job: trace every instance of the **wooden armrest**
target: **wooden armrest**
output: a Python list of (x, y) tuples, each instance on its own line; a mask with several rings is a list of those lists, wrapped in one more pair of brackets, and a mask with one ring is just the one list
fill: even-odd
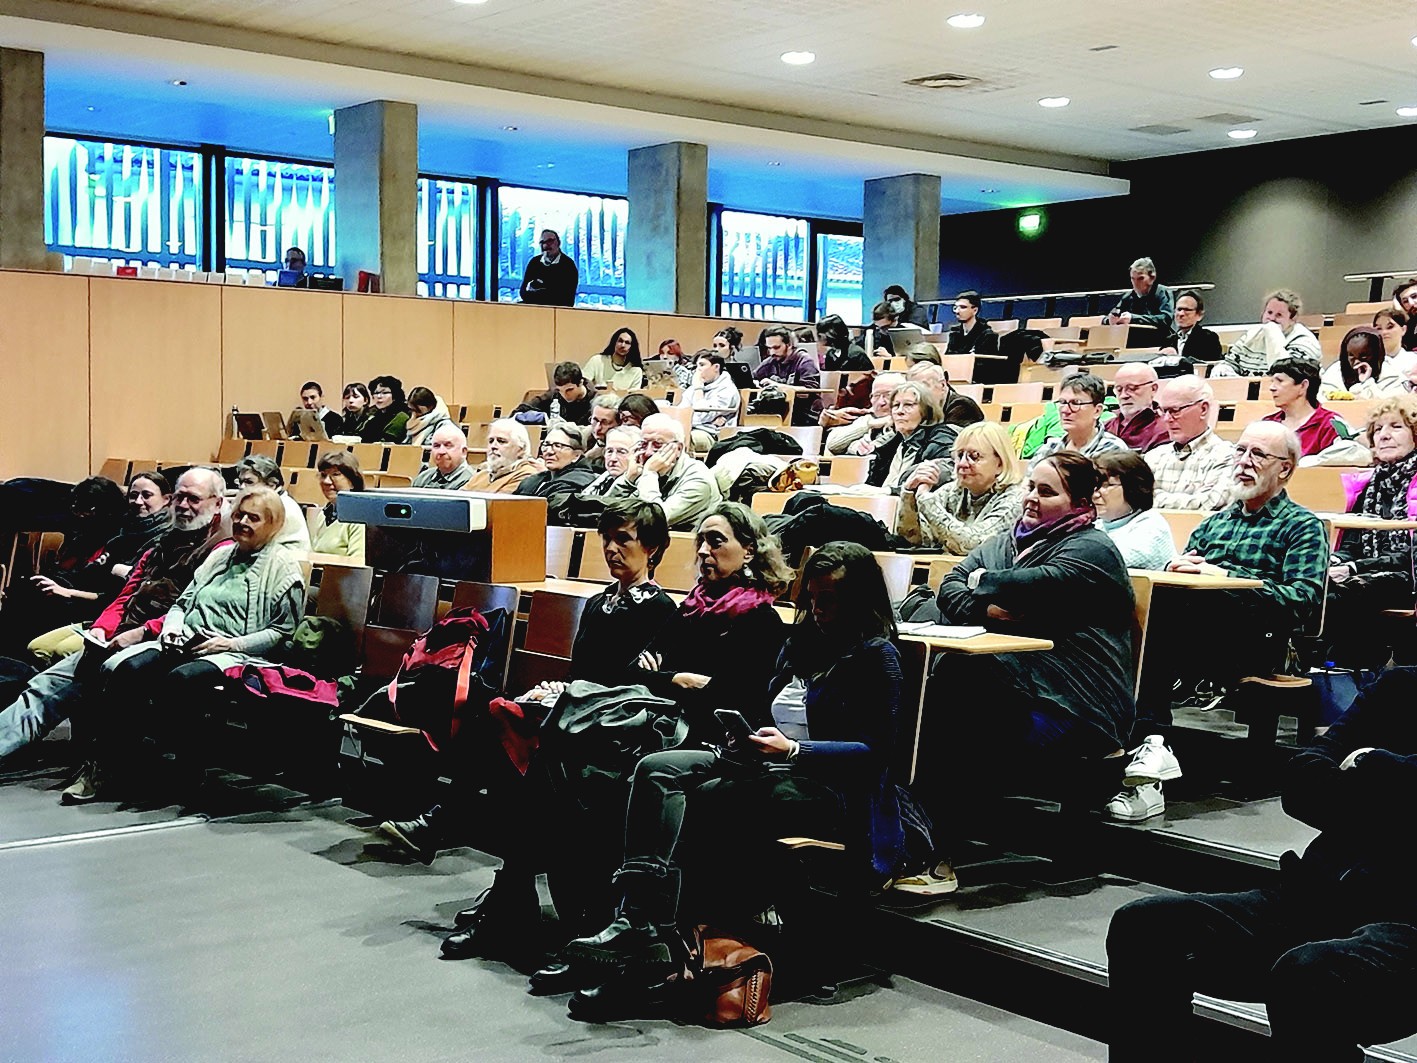
[(1241, 678), (1240, 683), (1249, 683), (1276, 689), (1303, 689), (1312, 685), (1312, 680), (1302, 676), (1273, 675), (1269, 676), (1248, 676)]
[(832, 851), (845, 851), (845, 844), (807, 837), (792, 836), (779, 838), (778, 842), (790, 849), (817, 848)]
[(418, 729), (370, 718), (361, 717), (356, 714), (341, 714), (337, 719), (355, 726), (392, 735), (422, 735), (422, 731)]

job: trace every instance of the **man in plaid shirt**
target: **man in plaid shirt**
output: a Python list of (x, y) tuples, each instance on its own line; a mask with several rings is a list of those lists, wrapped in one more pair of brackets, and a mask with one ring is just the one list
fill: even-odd
[(1214, 404), (1214, 390), (1202, 379), (1192, 374), (1166, 380), (1158, 395), (1158, 412), (1171, 441), (1153, 447), (1144, 455), (1155, 477), (1154, 506), (1161, 509), (1198, 510), (1218, 510), (1229, 500), (1233, 482), (1234, 448), (1211, 429), (1210, 419)]
[(1294, 433), (1277, 422), (1256, 422), (1247, 427), (1235, 449), (1230, 505), (1203, 521), (1192, 534), (1183, 553), (1168, 565), (1170, 571), (1210, 573), (1260, 579), (1261, 588), (1205, 592), (1207, 626), (1201, 631), (1194, 615), (1177, 596), (1197, 593), (1180, 588), (1158, 588), (1161, 608), (1155, 609), (1148, 636), (1138, 728), (1141, 735), (1170, 719), (1170, 697), (1175, 679), (1229, 684), (1244, 674), (1268, 674), (1283, 667), (1290, 638), (1319, 615), (1329, 551), (1323, 524), (1313, 513), (1290, 500), (1283, 488), (1297, 466), (1302, 450)]

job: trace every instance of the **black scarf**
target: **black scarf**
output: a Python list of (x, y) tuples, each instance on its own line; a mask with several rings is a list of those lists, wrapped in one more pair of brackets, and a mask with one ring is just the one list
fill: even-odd
[[(1397, 461), (1378, 464), (1368, 485), (1361, 493), (1357, 511), (1364, 515), (1385, 519), (1408, 520), (1408, 489), (1417, 471), (1417, 449), (1407, 456)], [(1405, 553), (1411, 549), (1411, 531), (1369, 530), (1361, 531), (1360, 540), (1363, 556), (1370, 557)]]

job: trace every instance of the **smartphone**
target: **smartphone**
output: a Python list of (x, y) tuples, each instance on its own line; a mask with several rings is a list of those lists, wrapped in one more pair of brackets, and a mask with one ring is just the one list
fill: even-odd
[(714, 709), (714, 715), (729, 737), (738, 745), (744, 747), (748, 745), (747, 739), (755, 732), (739, 711), (728, 709)]

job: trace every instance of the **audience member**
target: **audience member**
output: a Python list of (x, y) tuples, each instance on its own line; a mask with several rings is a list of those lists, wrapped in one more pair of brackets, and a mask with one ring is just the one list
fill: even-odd
[(595, 389), (606, 389), (623, 394), (643, 387), (645, 382), (639, 340), (631, 329), (620, 329), (612, 334), (604, 350), (588, 360), (584, 367), (584, 378), (587, 384)]
[(1169, 571), (1209, 573), (1259, 579), (1261, 588), (1207, 592), (1216, 598), (1206, 614), (1210, 621), (1202, 652), (1197, 652), (1194, 618), (1180, 609), (1153, 611), (1140, 707), (1149, 731), (1170, 721), (1170, 698), (1178, 680), (1185, 689), (1203, 680), (1223, 688), (1245, 675), (1266, 675), (1283, 669), (1292, 637), (1318, 616), (1329, 550), (1323, 523), (1311, 512), (1291, 501), (1284, 489), (1302, 455), (1296, 434), (1279, 423), (1258, 421), (1246, 426), (1236, 447), (1227, 507), (1205, 519), (1192, 533), (1183, 552), (1168, 565)]
[(941, 406), (941, 420), (945, 423), (959, 427), (985, 420), (983, 412), (975, 401), (954, 389), (949, 380), (948, 372), (940, 365), (928, 362), (918, 362), (907, 371), (907, 380), (924, 384)]
[[(141, 639), (140, 625), (166, 612), (215, 544), (223, 539), (222, 512), (225, 482), (218, 470), (196, 466), (179, 477), (173, 497), (170, 526), (136, 562), (117, 596), (110, 601), (91, 626), (90, 640), (104, 640), (113, 651)], [(86, 686), (98, 673), (94, 658), (103, 656), (97, 646), (62, 657), (31, 679), (12, 704), (0, 711), (0, 761), (32, 741), (42, 738), (68, 716), (72, 705), (84, 694)]]
[(628, 467), (611, 488), (608, 497), (613, 498), (635, 497), (661, 506), (671, 529), (692, 527), (722, 499), (718, 483), (706, 465), (686, 451), (683, 425), (676, 419), (663, 413), (646, 417), (641, 426), (641, 437)]
[(303, 249), (296, 247), (289, 247), (285, 252), (283, 259), (283, 268), (287, 271), (297, 274), (296, 287), (308, 287), (307, 264), (307, 257)]
[(871, 324), (863, 329), (860, 344), (864, 349), (868, 349), (873, 357), (890, 357), (894, 355), (894, 343), (889, 331), (896, 327), (898, 322), (895, 313), (885, 301), (873, 306)]
[(628, 468), (642, 431), (633, 425), (614, 426), (606, 433), (603, 448), (603, 470), (579, 493), (581, 498), (594, 498), (606, 496), (613, 485)]
[(1159, 389), (1158, 410), (1169, 434), (1170, 443), (1160, 445), (1147, 452), (1146, 459), (1155, 476), (1154, 504), (1160, 509), (1215, 510), (1225, 504), (1231, 490), (1234, 448), (1216, 434), (1210, 426), (1215, 394), (1209, 384), (1199, 377), (1188, 375), (1166, 380)]
[(555, 230), (545, 229), (540, 233), (539, 242), (541, 254), (527, 261), (520, 290), (520, 300), (525, 304), (570, 307), (575, 305), (580, 275), (575, 261), (568, 255), (563, 254), (560, 236)]
[(1320, 379), (1316, 364), (1306, 360), (1281, 358), (1270, 367), (1268, 389), (1277, 410), (1262, 420), (1280, 423), (1297, 434), (1303, 456), (1318, 454), (1340, 438), (1350, 438), (1352, 433), (1339, 417), (1319, 403)]
[(1261, 323), (1243, 337), (1231, 343), (1225, 361), (1212, 370), (1212, 376), (1262, 376), (1277, 359), (1287, 357), (1321, 363), (1322, 350), (1315, 334), (1296, 320), (1302, 309), (1301, 298), (1289, 289), (1278, 289), (1266, 298), (1261, 317)]
[(723, 370), (725, 362), (722, 356), (713, 350), (705, 349), (696, 353), (697, 368), (693, 382), (684, 392), (679, 404), (692, 409), (693, 450), (705, 454), (717, 439), (720, 429), (737, 426), (741, 396), (732, 379)]
[(619, 424), (641, 427), (645, 419), (659, 412), (656, 402), (643, 393), (632, 393), (623, 397), (618, 404)]
[(957, 427), (943, 422), (940, 406), (928, 388), (920, 382), (908, 380), (896, 388), (891, 397), (891, 417), (895, 434), (881, 443), (874, 451), (866, 480), (867, 485), (892, 493), (912, 492), (922, 486), (936, 486), (954, 479), (953, 448), (957, 435)]
[(553, 385), (550, 390), (518, 405), (513, 412), (513, 419), (525, 424), (555, 424), (563, 420), (583, 426), (590, 422), (593, 399), (592, 389), (587, 387), (580, 365), (572, 361), (564, 361), (555, 365), (552, 376)]
[(906, 381), (905, 375), (898, 373), (881, 373), (872, 378), (868, 409), (849, 407), (824, 411), (821, 420), (836, 425), (827, 432), (824, 444), (826, 452), (833, 455), (867, 455), (894, 433), (890, 411), (891, 399), (897, 387)]
[(1107, 385), (1098, 377), (1086, 372), (1072, 375), (1061, 382), (1057, 404), (1063, 436), (1046, 441), (1035, 453), (1032, 460), (1033, 465), (1046, 458), (1065, 449), (1076, 451), (1087, 457), (1094, 457), (1103, 453), (1128, 449), (1127, 445), (1119, 438), (1100, 428), (1100, 418), (1103, 411)]
[(909, 345), (899, 356), (904, 358), (912, 369), (918, 363), (926, 362), (936, 365), (942, 365), (942, 360), (938, 346), (930, 342), (922, 341)]
[(1380, 333), (1384, 346), (1385, 364), (1390, 363), (1399, 376), (1406, 376), (1409, 371), (1417, 367), (1417, 353), (1404, 349), (1403, 341), (1408, 322), (1408, 316), (1403, 310), (1392, 307), (1379, 310), (1375, 313), (1372, 324)]
[(735, 327), (729, 326), (716, 333), (711, 342), (712, 348), (722, 354), (727, 362), (742, 362), (755, 370), (761, 362), (761, 357), (756, 347), (743, 348), (743, 333)]
[(1124, 293), (1110, 313), (1101, 322), (1105, 325), (1134, 325), (1154, 327), (1170, 338), (1175, 322), (1174, 299), (1170, 289), (1156, 282), (1156, 269), (1152, 258), (1141, 256), (1130, 265), (1131, 291)]
[(815, 330), (809, 326), (799, 326), (791, 329), (794, 342), (794, 348), (797, 352), (810, 358), (820, 366), (820, 359), (817, 352), (817, 338)]
[(1117, 399), (1117, 411), (1100, 424), (1102, 431), (1118, 438), (1129, 448), (1143, 453), (1170, 440), (1169, 433), (1158, 411), (1155, 400), (1159, 385), (1158, 376), (1155, 369), (1143, 363), (1126, 363), (1118, 369), (1113, 382), (1113, 391)]
[(239, 490), (263, 485), (272, 489), (282, 503), (285, 519), (283, 525), (275, 529), (273, 541), (274, 545), (307, 552), (311, 547), (307, 523), (300, 505), (286, 492), (283, 472), (273, 459), (262, 455), (249, 455), (236, 464), (236, 479)]
[(839, 315), (831, 314), (818, 321), (816, 326), (818, 350), (821, 369), (825, 371), (854, 372), (870, 372), (874, 365), (863, 348), (851, 340), (847, 325)]
[(1319, 393), (1323, 400), (1341, 400), (1346, 398), (1369, 399), (1401, 390), (1403, 377), (1386, 358), (1382, 335), (1377, 329), (1370, 327), (1355, 327), (1346, 334), (1340, 346), (1339, 358), (1322, 372)]
[[(680, 749), (651, 754), (636, 765), (626, 817), (625, 859), (614, 880), (621, 894), (617, 917), (599, 933), (570, 942), (562, 954), (573, 963), (648, 964), (652, 980), (676, 972), (685, 952), (677, 924), (696, 924), (723, 912), (684, 912), (680, 910), (681, 876), (713, 878), (715, 889), (697, 885), (688, 895), (714, 899), (720, 909), (731, 899), (739, 916), (772, 903), (752, 869), (761, 865), (777, 838), (790, 833), (845, 840), (852, 885), (865, 895), (910, 869), (892, 768), (902, 680), (889, 597), (877, 562), (863, 546), (833, 541), (814, 553), (803, 571), (811, 606), (790, 635), (769, 688), (771, 715), (747, 735), (727, 739), (733, 755), (726, 759), (711, 750)], [(688, 820), (736, 824), (735, 844), (747, 847), (735, 866), (725, 868), (714, 838), (683, 829)], [(781, 771), (744, 770), (743, 763), (780, 766)]]
[(1171, 345), (1165, 348), (1163, 353), (1172, 353), (1195, 362), (1211, 363), (1221, 361), (1223, 354), (1218, 335), (1201, 325), (1205, 315), (1204, 302), (1199, 292), (1187, 289), (1176, 297), (1175, 306), (1174, 335)]
[(364, 443), (402, 443), (405, 437), (409, 414), (401, 381), (396, 377), (384, 375), (373, 378), (368, 384), (373, 404), (373, 412), (360, 434)]
[(1397, 282), (1393, 292), (1393, 308), (1404, 312), (1408, 319), (1402, 343), (1404, 350), (1417, 351), (1417, 276)]
[(792, 388), (798, 387), (814, 389), (820, 387), (820, 374), (815, 359), (796, 350), (791, 332), (783, 326), (774, 326), (765, 331), (764, 338), (769, 357), (761, 363), (753, 375), (756, 381), (771, 381), (781, 386)]
[(327, 503), (320, 512), (319, 528), (312, 537), (311, 553), (350, 557), (362, 564), (365, 550), (365, 526), (361, 523), (340, 521), (337, 512), (337, 499), (340, 492), (361, 491), (365, 490), (365, 482), (355, 454), (342, 450), (334, 450), (321, 455), (317, 464), (321, 489)]
[[(1026, 482), (1022, 513), (1012, 531), (987, 539), (944, 577), (936, 599), (941, 622), (1050, 639), (1055, 647), (1048, 653), (952, 655), (934, 668), (928, 684), (925, 742), (936, 768), (931, 811), (944, 842), (943, 856), (965, 836), (973, 837), (1007, 787), (1024, 777), (1031, 782), (1056, 777), (1090, 809), (1102, 801), (1121, 776), (1121, 745), (1131, 730), (1135, 710), (1132, 632), (1134, 602), (1130, 579), (1116, 546), (1095, 524), (1094, 498), (1100, 473), (1088, 458), (1066, 450), (1035, 465)], [(1001, 772), (998, 759), (1007, 750), (1009, 769)], [(980, 697), (987, 697), (987, 711), (980, 711)]]
[(460, 428), (450, 421), (444, 421), (432, 434), (429, 444), (430, 461), (413, 479), (411, 487), (422, 489), (457, 490), (470, 482), (474, 471), (467, 461), (469, 449), (467, 439)]
[[(332, 436), (338, 433), (343, 425), (343, 418), (324, 404), (322, 386), (316, 381), (311, 380), (303, 384), (300, 391), (301, 408), (315, 414), (323, 425), (327, 436)], [(287, 427), (288, 436), (296, 440), (301, 439), (299, 410), (291, 415)]]
[(956, 296), (953, 306), (953, 312), (957, 322), (948, 331), (946, 353), (953, 354), (971, 353), (993, 355), (998, 353), (998, 337), (988, 321), (979, 316), (981, 301), (979, 291), (967, 290)]
[[(1345, 667), (1380, 668), (1387, 662), (1391, 647), (1373, 631), (1373, 619), (1383, 609), (1411, 609), (1417, 595), (1414, 591), (1412, 532), (1404, 530), (1359, 529), (1345, 531), (1329, 560), (1328, 603), (1323, 626), (1329, 647), (1325, 658)], [(1342, 474), (1350, 512), (1376, 518), (1405, 521), (1417, 519), (1417, 451), (1414, 447), (1414, 433), (1417, 429), (1417, 398), (1405, 393), (1376, 401), (1369, 410), (1366, 431), (1374, 462), (1374, 467)]]
[(930, 328), (929, 316), (925, 308), (915, 302), (901, 285), (890, 285), (883, 290), (882, 298), (898, 323), (913, 325), (927, 332)]
[(1359, 1062), (1367, 1057), (1360, 1045), (1385, 1044), (1417, 1032), (1417, 1020), (1410, 1006), (1417, 933), (1411, 890), (1411, 850), (1393, 840), (1392, 815), (1409, 793), (1417, 741), (1411, 707), (1417, 695), (1417, 671), (1404, 668), (1389, 671), (1323, 734), (1286, 763), (1282, 791), (1284, 812), (1321, 832), (1300, 856), (1288, 851), (1280, 860), (1280, 874), (1262, 889), (1233, 893), (1158, 894), (1126, 904), (1113, 915), (1107, 938), (1111, 1061), (1165, 1063), (1196, 1058), (1193, 994), (1264, 1002), (1270, 1031), (1268, 1058)]
[(436, 430), (443, 425), (452, 422), (444, 400), (425, 387), (419, 386), (409, 392), (407, 400), (410, 414), (402, 444), (420, 446), (429, 445)]
[(1164, 570), (1177, 553), (1169, 524), (1161, 513), (1153, 508), (1154, 474), (1142, 456), (1134, 451), (1125, 450), (1100, 454), (1094, 460), (1101, 476), (1094, 498), (1099, 526), (1114, 542), (1128, 569)]
[(130, 648), (113, 661), (101, 698), (88, 701), (79, 719), (96, 744), (95, 760), (60, 797), (65, 804), (92, 800), (103, 790), (103, 772), (132, 766), (134, 736), (146, 734), (177, 755), (179, 768), (186, 773), (188, 786), (199, 787), (204, 774), (199, 748), (207, 714), (222, 712), (222, 702), (211, 695), (226, 679), (225, 670), (269, 653), (292, 634), (303, 613), (307, 593), (295, 554), (276, 545), (286, 513), (280, 496), (267, 486), (244, 487), (234, 503), (232, 518), (233, 544), (217, 546), (196, 570), (190, 583), (163, 617), (156, 644), (146, 641), (154, 632), (140, 627), (142, 645)]
[(482, 466), (476, 467), (462, 489), (481, 493), (514, 493), (523, 481), (533, 474), (543, 471), (541, 465), (530, 456), (530, 441), (526, 428), (513, 419), (499, 419), (491, 424), (488, 431), (487, 460)]
[[(953, 554), (965, 555), (996, 534), (1013, 527), (1021, 512), (1024, 491), (1020, 466), (1005, 429), (995, 422), (979, 422), (962, 428), (953, 445), (954, 479), (946, 483), (923, 484), (902, 496), (902, 506), (916, 505), (920, 543)], [(908, 529), (909, 520), (900, 523)]]
[(603, 457), (605, 442), (609, 430), (620, 424), (619, 408), (623, 399), (613, 393), (598, 394), (592, 399), (590, 411), (588, 447), (585, 456), (594, 468), (600, 469), (604, 467)]
[(582, 435), (573, 425), (561, 424), (548, 429), (540, 442), (539, 455), (544, 471), (531, 475), (521, 482), (515, 490), (515, 494), (550, 498), (555, 496), (576, 494), (588, 486), (596, 476), (583, 455), (584, 444)]
[(343, 405), (343, 412), (338, 430), (330, 433), (331, 437), (353, 437), (362, 442), (366, 426), (375, 413), (369, 389), (363, 382), (352, 382), (345, 385), (342, 395)]

